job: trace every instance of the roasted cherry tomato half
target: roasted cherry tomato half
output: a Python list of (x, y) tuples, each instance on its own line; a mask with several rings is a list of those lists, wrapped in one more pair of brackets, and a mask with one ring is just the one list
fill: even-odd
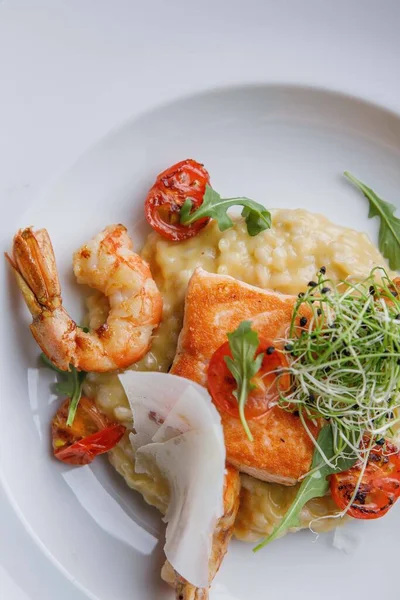
[(90, 463), (98, 455), (106, 452), (115, 446), (123, 436), (125, 429), (123, 425), (113, 422), (98, 410), (93, 401), (83, 396), (80, 400), (72, 426), (66, 426), (70, 399), (66, 399), (60, 407), (52, 421), (52, 443), (54, 456), (62, 462), (75, 465), (84, 465)]
[[(265, 354), (260, 370), (251, 381), (256, 387), (249, 394), (245, 407), (245, 417), (249, 420), (263, 416), (269, 409), (272, 403), (277, 400), (279, 393), (285, 393), (290, 389), (291, 381), (289, 373), (283, 372), (277, 375), (277, 371), (289, 366), (285, 355), (276, 349), (270, 354)], [(211, 359), (208, 370), (208, 388), (218, 411), (239, 418), (238, 402), (233, 393), (238, 388), (235, 380), (224, 360), (225, 356), (232, 357), (228, 341), (216, 350)], [(261, 342), (257, 350), (256, 355), (273, 346), (270, 342)]]
[(193, 204), (192, 209), (196, 210), (202, 204), (205, 191), (206, 184), (210, 184), (210, 177), (203, 165), (191, 159), (187, 159), (178, 163), (159, 174), (148, 194), (145, 203), (145, 215), (150, 226), (162, 236), (172, 241), (180, 241), (194, 236), (208, 223), (209, 218), (200, 219), (189, 225), (180, 225), (180, 211), (186, 199), (190, 198)]
[[(374, 446), (370, 452), (369, 459), (356, 496), (347, 513), (351, 517), (359, 519), (375, 519), (385, 515), (400, 496), (400, 450), (387, 441), (384, 446)], [(332, 475), (330, 479), (330, 487), (333, 500), (342, 511), (348, 506), (359, 480), (361, 471), (361, 464), (357, 463), (354, 467), (344, 472)]]

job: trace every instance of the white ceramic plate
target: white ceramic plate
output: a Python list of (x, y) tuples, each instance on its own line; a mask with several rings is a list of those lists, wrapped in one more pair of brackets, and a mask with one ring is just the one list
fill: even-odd
[[(368, 221), (366, 202), (340, 175), (347, 168), (400, 208), (400, 82), (398, 74), (400, 4), (395, 0), (338, 0), (332, 4), (315, 0), (272, 2), (231, 0), (206, 0), (200, 5), (178, 0), (149, 0), (138, 8), (125, 0), (58, 3), (51, 0), (0, 2), (0, 53), (8, 59), (0, 64), (2, 86), (0, 120), (0, 188), (2, 245), (6, 250), (17, 227), (31, 224), (48, 227), (54, 241), (67, 307), (78, 320), (82, 310), (82, 292), (73, 282), (70, 266), (71, 252), (105, 224), (124, 221), (140, 244), (146, 231), (140, 206), (146, 189), (161, 168), (189, 155), (207, 163), (215, 187), (225, 194), (246, 194), (269, 206), (302, 207), (324, 213), (333, 221), (365, 230), (376, 240), (376, 223)], [(48, 423), (57, 400), (49, 394), (50, 373), (36, 369), (38, 351), (28, 331), (27, 312), (4, 265), (0, 264), (2, 414), (0, 423), (1, 461), (4, 492), (1, 496), (3, 589), (6, 600), (169, 599), (172, 595), (160, 581), (162, 530), (159, 515), (128, 489), (104, 459), (91, 466), (72, 470), (50, 459)], [(328, 600), (395, 596), (400, 509), (397, 505), (386, 518), (376, 522), (350, 524), (354, 552), (348, 555), (333, 548), (331, 533), (316, 539), (308, 531), (284, 538), (254, 557), (250, 546), (234, 542), (213, 587), (212, 600), (277, 599)], [(129, 116), (127, 124), (95, 145), (49, 187), (38, 191), (64, 164), (75, 160), (89, 144)], [(307, 88), (274, 85), (270, 82), (297, 82), (351, 93), (391, 108), (394, 114), (356, 99)], [(197, 93), (218, 86), (226, 88), (219, 92)], [(146, 107), (159, 104), (158, 110), (145, 113)]]
[[(143, 219), (142, 204), (145, 193), (158, 171), (180, 159), (191, 155), (204, 162), (211, 173), (214, 186), (226, 195), (245, 194), (270, 207), (302, 207), (325, 214), (335, 222), (367, 231), (376, 239), (376, 224), (367, 220), (367, 203), (341, 176), (347, 168), (400, 207), (400, 119), (395, 115), (351, 98), (311, 89), (268, 85), (229, 89), (200, 95), (167, 105), (131, 122), (90, 150), (10, 227), (10, 237), (17, 227), (33, 223), (48, 228), (54, 242), (67, 307), (79, 321), (82, 293), (71, 278), (71, 254), (81, 243), (110, 222), (122, 222), (130, 228), (138, 248), (148, 230)], [(72, 469), (49, 458), (49, 422), (58, 400), (48, 392), (52, 376), (47, 370), (37, 369), (38, 349), (28, 331), (28, 315), (10, 276), (3, 294), (9, 316), (3, 336), (13, 360), (12, 367), (4, 373), (14, 397), (3, 404), (4, 479), (13, 502), (52, 560), (57, 562), (69, 578), (91, 598), (127, 600), (136, 597), (145, 600), (173, 597), (159, 580), (159, 570), (162, 563), (162, 530), (159, 514), (146, 506), (139, 495), (129, 490), (105, 460), (96, 460), (95, 465)], [(396, 534), (400, 524), (399, 507), (379, 522), (349, 524), (355, 543), (354, 553), (347, 555), (332, 547), (332, 534), (322, 535), (317, 541), (310, 531), (287, 537), (254, 556), (249, 545), (234, 542), (213, 587), (211, 599), (246, 600), (267, 586), (274, 597), (287, 598), (297, 586), (307, 591), (308, 600), (320, 599), (322, 584), (340, 572), (341, 586), (357, 582), (359, 595), (369, 598), (390, 591), (389, 581), (383, 574), (394, 571), (397, 565)], [(365, 577), (365, 566), (381, 548), (385, 559), (374, 566), (374, 579)], [(325, 590), (325, 598), (334, 600), (338, 590), (333, 587)]]

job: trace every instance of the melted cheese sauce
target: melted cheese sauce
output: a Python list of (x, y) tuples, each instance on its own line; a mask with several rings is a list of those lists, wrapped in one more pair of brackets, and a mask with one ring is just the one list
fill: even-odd
[[(188, 282), (195, 268), (199, 266), (210, 272), (229, 275), (253, 285), (291, 294), (302, 292), (321, 266), (325, 266), (329, 277), (334, 281), (351, 277), (356, 280), (366, 277), (374, 266), (386, 264), (385, 260), (365, 234), (335, 225), (322, 216), (299, 209), (273, 211), (273, 227), (252, 238), (248, 235), (243, 219), (236, 220), (233, 228), (222, 233), (214, 220), (194, 238), (178, 243), (168, 242), (155, 233), (149, 235), (141, 254), (148, 262), (164, 300), (163, 320), (155, 334), (150, 352), (139, 362), (133, 365), (132, 369), (167, 371), (174, 358), (178, 336), (182, 325), (184, 298)], [(236, 528), (236, 536), (242, 540), (254, 542), (269, 534), (281, 519), (294, 496), (297, 488), (262, 482), (243, 474), (241, 502)], [(165, 514), (168, 501), (168, 484), (155, 472), (153, 477), (135, 473), (133, 450), (126, 435), (117, 447), (109, 453), (110, 461), (130, 487), (140, 492), (148, 502)], [(130, 426), (132, 417), (124, 392), (115, 374), (89, 374), (85, 384), (85, 394), (94, 398), (100, 409), (112, 418)], [(302, 512), (300, 527), (306, 527), (311, 523), (313, 530), (324, 531), (337, 525), (337, 520), (328, 517), (336, 512), (332, 498), (328, 496), (310, 501)], [(88, 299), (88, 322), (91, 327), (98, 328), (106, 319), (108, 306), (101, 297), (94, 295)]]

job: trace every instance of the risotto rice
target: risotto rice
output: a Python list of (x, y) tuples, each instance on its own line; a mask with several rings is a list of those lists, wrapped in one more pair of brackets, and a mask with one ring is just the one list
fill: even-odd
[[(273, 211), (273, 227), (254, 237), (249, 236), (243, 219), (237, 219), (232, 229), (220, 232), (214, 220), (195, 237), (179, 243), (169, 242), (153, 232), (148, 237), (141, 254), (149, 263), (164, 302), (163, 319), (155, 334), (150, 352), (131, 368), (138, 370), (167, 371), (173, 360), (182, 323), (185, 291), (194, 269), (199, 266), (212, 273), (227, 274), (252, 285), (294, 295), (304, 290), (319, 268), (325, 266), (329, 277), (335, 281), (351, 277), (355, 280), (366, 277), (374, 266), (387, 264), (385, 260), (365, 234), (335, 225), (322, 216), (300, 209)], [(296, 486), (290, 488), (276, 484), (258, 481), (243, 474), (241, 503), (235, 533), (238, 538), (254, 542), (270, 533), (282, 517), (296, 492)], [(168, 503), (168, 484), (156, 471), (153, 477), (135, 473), (133, 452), (127, 433), (117, 447), (109, 452), (110, 461), (130, 487), (140, 492), (148, 502), (164, 513)], [(132, 416), (126, 397), (116, 374), (88, 374), (85, 385), (85, 393), (96, 400), (98, 407), (109, 416), (132, 428)], [(311, 520), (335, 513), (333, 501), (328, 497), (311, 500), (302, 511), (301, 526), (307, 526)], [(88, 324), (96, 329), (106, 320), (108, 307), (105, 299), (95, 295), (88, 298)], [(318, 531), (327, 530), (338, 523), (333, 519), (323, 519), (314, 523), (312, 528)]]

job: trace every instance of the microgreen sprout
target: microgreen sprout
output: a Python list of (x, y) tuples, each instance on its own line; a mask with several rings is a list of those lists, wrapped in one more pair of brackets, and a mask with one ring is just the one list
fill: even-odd
[(290, 392), (280, 396), (279, 405), (289, 411), (298, 411), (305, 428), (318, 449), (318, 445), (306, 423), (322, 418), (332, 426), (335, 456), (350, 451), (364, 461), (367, 450), (362, 441), (366, 437), (381, 444), (382, 438), (393, 436), (400, 421), (400, 323), (397, 319), (400, 309), (399, 284), (391, 280), (383, 268), (374, 268), (366, 280), (356, 283), (344, 280), (336, 286), (327, 276), (324, 268), (319, 271), (315, 282), (297, 299), (288, 336), (284, 343), (291, 360), (289, 368), (294, 384)]

